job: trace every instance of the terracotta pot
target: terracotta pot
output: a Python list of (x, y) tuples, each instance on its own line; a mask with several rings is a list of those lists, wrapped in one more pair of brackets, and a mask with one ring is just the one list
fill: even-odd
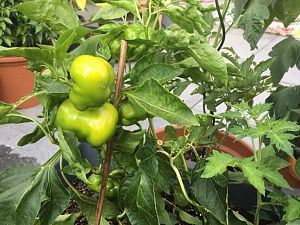
[[(235, 136), (230, 134), (226, 137), (225, 136), (225, 132), (220, 131), (217, 136), (218, 142), (220, 142), (225, 138), (222, 145), (219, 148), (220, 151), (233, 155), (233, 156), (242, 158), (251, 157), (253, 154), (253, 149), (251, 145), (250, 145), (246, 142), (242, 140), (237, 140)], [(280, 172), (287, 181), (291, 187), (295, 188), (300, 189), (300, 179), (298, 179), (295, 173), (295, 168), (296, 160), (293, 158), (289, 158), (290, 165), (287, 167), (280, 170)], [(156, 134), (159, 139), (163, 140), (165, 137), (164, 128), (161, 128), (156, 130)], [(178, 136), (182, 136), (184, 131), (182, 127), (178, 126), (174, 126), (178, 131)]]
[(147, 5), (147, 1), (149, 0), (141, 0), (139, 1), (141, 6), (144, 7)]
[[(8, 103), (13, 103), (17, 101), (21, 98), (29, 94), (33, 91), (34, 85), (34, 81), (35, 77), (33, 73), (26, 68), (28, 65), (26, 58), (16, 57), (2, 57), (0, 60), (0, 101)], [(22, 104), (17, 108), (26, 108), (34, 106), (40, 103), (37, 98), (32, 98)]]

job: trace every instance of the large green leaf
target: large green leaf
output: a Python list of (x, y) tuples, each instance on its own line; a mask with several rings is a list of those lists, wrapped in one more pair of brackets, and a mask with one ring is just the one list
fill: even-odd
[(155, 191), (155, 186), (152, 180), (146, 175), (141, 172), (137, 172), (129, 176), (128, 176), (122, 185), (119, 193), (119, 197), (121, 204), (125, 209), (125, 211), (132, 225), (160, 225), (159, 218), (157, 208), (157, 197)]
[(245, 11), (241, 17), (238, 26), (243, 29), (244, 29), (244, 37), (249, 43), (252, 49), (256, 48), (257, 42), (259, 41), (263, 34), (265, 29), (265, 20), (269, 19), (270, 13), (268, 7), (275, 1), (273, 0), (250, 0), (248, 5), (247, 6)]
[(266, 167), (261, 167), (261, 170), (264, 177), (272, 183), (280, 187), (286, 188), (290, 188), (289, 184), (287, 182), (279, 172), (275, 170), (272, 170)]
[(97, 20), (110, 20), (120, 18), (128, 13), (128, 11), (122, 8), (117, 7), (110, 5), (106, 5), (108, 6), (101, 7), (99, 11), (92, 17), (91, 21), (93, 22)]
[(23, 57), (33, 62), (40, 63), (41, 63), (44, 65), (50, 66), (54, 64), (53, 63), (54, 54), (51, 50), (47, 49), (42, 49), (35, 47), (30, 47), (26, 48), (24, 47), (20, 47), (8, 48), (0, 47), (0, 56), (12, 56)]
[(149, 79), (140, 87), (134, 91), (127, 92), (128, 97), (139, 105), (143, 108), (149, 113), (157, 116), (166, 120), (172, 124), (185, 125), (198, 125), (198, 121), (193, 114), (190, 108), (183, 103), (178, 97), (170, 93), (160, 85), (158, 81), (153, 79)]
[(192, 176), (191, 187), (192, 192), (195, 197), (201, 205), (202, 205), (213, 214), (215, 218), (222, 222), (224, 224), (226, 223), (227, 211), (227, 199), (228, 195), (227, 186), (227, 180), (224, 175), (219, 175), (214, 178), (202, 178), (202, 174), (203, 172), (202, 168), (201, 163), (198, 163), (195, 168)]
[(297, 200), (293, 198), (289, 198), (288, 201), (287, 205), (284, 207), (284, 211), (286, 212), (283, 217), (283, 221), (291, 222), (292, 221), (299, 218), (300, 214), (300, 202)]
[(284, 23), (285, 27), (287, 27), (290, 23), (294, 22), (299, 15), (300, 9), (300, 1), (296, 0), (288, 0), (280, 1), (282, 0), (277, 0), (275, 6), (273, 7), (272, 14), (273, 15)]
[(51, 211), (47, 212), (46, 219), (45, 216), (42, 212), (41, 215), (45, 225), (50, 225), (62, 212), (67, 205), (69, 200), (69, 194), (62, 185), (57, 175), (53, 164), (49, 164), (41, 168), (38, 168), (29, 166), (15, 167), (0, 174), (0, 219), (3, 224), (10, 225), (24, 225), (33, 224), (40, 210), (44, 211), (43, 207), (47, 207), (48, 211), (51, 207)]
[(296, 65), (299, 70), (300, 70), (300, 41), (297, 40), (293, 38), (287, 38), (274, 46), (269, 54), (272, 58), (274, 58), (273, 62), (270, 68), (272, 79), (274, 84), (276, 85), (280, 82), (284, 75), (288, 70)]
[(200, 67), (201, 67), (206, 70), (217, 80), (221, 82), (226, 85), (227, 85), (228, 79), (227, 67), (225, 62), (223, 58), (219, 52), (214, 48), (208, 44), (200, 44), (189, 47), (189, 51), (192, 57), (196, 60)]
[(213, 155), (207, 158), (208, 160), (207, 165), (206, 163), (205, 169), (202, 175), (202, 178), (210, 178), (216, 175), (221, 174), (225, 172), (228, 166), (235, 166), (236, 163), (239, 162), (239, 159), (235, 158), (232, 156), (228, 154), (219, 152), (220, 151), (214, 151)]
[(76, 136), (72, 132), (62, 131), (59, 127), (58, 131), (59, 141), (59, 145), (61, 149), (63, 157), (68, 163), (68, 166), (64, 168), (64, 171), (71, 175), (75, 175), (80, 179), (86, 183), (90, 183), (87, 179), (86, 174), (90, 172), (90, 170), (92, 167), (89, 162), (82, 158), (80, 154), (80, 152), (78, 148), (78, 140)]
[(253, 185), (261, 194), (265, 195), (265, 187), (263, 179), (263, 174), (261, 170), (259, 168), (259, 164), (256, 162), (248, 158), (244, 159), (243, 159), (241, 163), (241, 169), (243, 170), (244, 176), (248, 179), (249, 183)]
[(140, 4), (139, 1), (135, 0), (108, 0), (105, 2), (107, 2), (112, 5), (117, 7), (122, 8), (136, 15), (139, 13), (139, 12), (136, 10), (140, 8)]
[(296, 86), (292, 87), (281, 87), (279, 88), (267, 98), (267, 102), (273, 103), (273, 108), (271, 112), (278, 120), (278, 118), (282, 118), (289, 115), (290, 116), (294, 109), (298, 109), (299, 108), (300, 100), (299, 95), (300, 97), (300, 86)]
[(148, 79), (153, 78), (157, 80), (162, 84), (166, 83), (166, 82), (171, 80), (182, 74), (185, 70), (181, 68), (177, 68), (171, 65), (167, 64), (154, 64), (149, 66), (139, 73), (137, 74), (138, 73), (133, 74), (136, 76), (131, 76), (132, 82), (135, 85), (141, 85)]
[(63, 31), (70, 28), (79, 27), (80, 21), (78, 17), (75, 9), (66, 2), (59, 0), (30, 0), (32, 1), (27, 1), (23, 3), (16, 6), (16, 9), (31, 19), (41, 22), (45, 22), (51, 26), (55, 30), (59, 32)]
[(67, 191), (64, 186), (61, 185), (61, 182), (56, 170), (52, 169), (53, 170), (49, 170), (48, 175), (47, 197), (47, 199), (43, 204), (43, 206), (39, 213), (39, 217), (42, 225), (51, 225), (57, 216), (61, 214), (61, 212), (65, 209), (69, 199), (68, 197), (69, 195)]

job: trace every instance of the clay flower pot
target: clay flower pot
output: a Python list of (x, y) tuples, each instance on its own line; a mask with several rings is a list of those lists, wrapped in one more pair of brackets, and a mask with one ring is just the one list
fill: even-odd
[[(230, 134), (226, 137), (226, 133), (221, 131), (217, 134), (217, 138), (219, 142), (224, 138), (223, 143), (219, 148), (219, 151), (227, 153), (233, 156), (242, 158), (249, 157), (253, 156), (253, 149), (251, 145), (250, 145), (246, 142), (242, 140), (237, 140), (235, 136)], [(289, 159), (290, 165), (287, 167), (280, 170), (280, 172), (287, 181), (291, 187), (295, 188), (300, 189), (300, 179), (296, 177), (295, 170), (296, 159), (290, 157)], [(156, 130), (156, 134), (159, 139), (163, 140), (165, 136), (164, 128), (161, 128)], [(178, 131), (178, 136), (182, 136), (184, 131), (182, 127), (178, 126), (174, 126)]]
[[(8, 103), (13, 103), (17, 101), (21, 98), (29, 94), (33, 91), (34, 85), (34, 81), (35, 77), (33, 73), (27, 69), (28, 64), (26, 58), (16, 57), (2, 57), (0, 60), (0, 101)], [(39, 103), (37, 98), (35, 97), (21, 104), (18, 108), (26, 108), (34, 106)]]

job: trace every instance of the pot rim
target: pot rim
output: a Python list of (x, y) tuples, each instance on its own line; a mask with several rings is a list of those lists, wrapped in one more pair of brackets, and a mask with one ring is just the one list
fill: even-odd
[[(242, 147), (244, 148), (233, 149), (229, 148), (226, 146), (222, 145), (218, 150), (224, 152), (225, 152), (231, 155), (243, 158), (248, 157), (253, 155), (253, 148), (250, 144), (243, 140), (240, 140), (235, 137), (235, 135), (229, 134), (228, 135), (226, 139), (230, 139), (231, 143), (232, 141), (237, 142), (244, 146)], [(300, 189), (300, 179), (296, 176), (295, 171), (295, 164), (296, 160), (294, 158), (290, 157), (289, 157), (288, 161), (290, 162), (290, 165), (286, 167), (279, 170), (280, 172), (288, 182), (291, 187), (293, 188)], [(156, 130), (156, 134), (163, 135), (164, 135), (164, 131), (165, 129), (164, 127)], [(174, 125), (173, 127), (179, 131), (184, 129), (182, 126)], [(218, 134), (219, 138), (223, 136), (224, 136), (225, 132), (221, 130), (220, 130)]]
[(0, 62), (1, 64), (10, 63), (15, 63), (20, 62), (22, 63), (27, 62), (27, 59), (22, 57), (8, 56), (3, 56), (5, 57), (0, 57)]

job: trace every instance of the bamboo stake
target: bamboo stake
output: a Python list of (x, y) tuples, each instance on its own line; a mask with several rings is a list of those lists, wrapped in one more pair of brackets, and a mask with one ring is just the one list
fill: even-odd
[[(104, 163), (102, 180), (100, 190), (100, 195), (98, 200), (96, 216), (95, 225), (100, 225), (102, 212), (103, 211), (103, 207), (108, 176), (109, 176), (110, 166), (112, 155), (112, 137), (108, 142), (105, 157)], [(127, 42), (123, 40), (122, 39), (120, 53), (120, 58), (118, 68), (116, 85), (114, 99), (114, 104), (117, 109), (118, 107), (118, 98), (120, 94), (122, 88), (124, 71), (126, 62)]]

